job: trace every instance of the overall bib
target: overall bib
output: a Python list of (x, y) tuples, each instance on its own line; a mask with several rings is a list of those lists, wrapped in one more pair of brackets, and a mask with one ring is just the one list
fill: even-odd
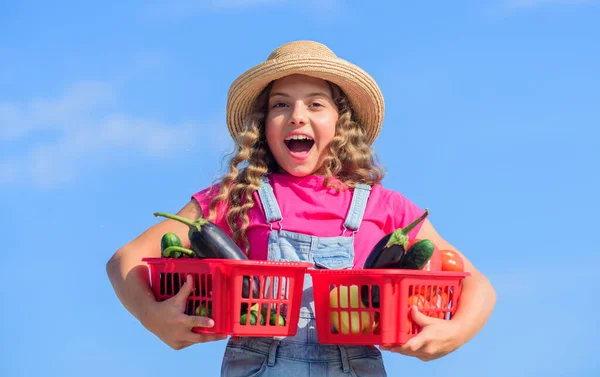
[[(323, 376), (334, 377), (338, 376), (353, 377), (369, 376), (380, 377), (387, 376), (380, 351), (372, 346), (352, 346), (320, 345), (317, 340), (311, 275), (306, 273), (297, 334), (293, 337), (276, 338), (262, 337), (239, 337), (230, 339), (226, 347), (220, 376), (226, 377), (277, 376), (294, 377)], [(268, 259), (275, 261), (294, 261), (311, 262), (315, 268), (340, 269), (352, 268), (354, 259), (354, 234), (359, 228), (371, 189), (369, 185), (358, 185), (354, 191), (350, 208), (344, 223), (340, 228), (341, 236), (331, 237), (317, 237), (284, 230), (285, 223), (267, 177), (263, 177), (258, 191), (267, 222), (271, 225), (268, 241)], [(350, 236), (346, 236), (347, 230), (352, 232)]]

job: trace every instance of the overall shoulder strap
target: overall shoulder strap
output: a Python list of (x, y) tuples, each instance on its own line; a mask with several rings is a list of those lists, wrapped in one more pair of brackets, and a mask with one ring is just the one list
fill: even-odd
[(282, 220), (282, 216), (272, 188), (269, 181), (268, 176), (262, 176), (261, 179), (261, 183), (258, 192), (261, 203), (264, 210), (265, 215), (266, 219), (269, 223)]
[(364, 184), (357, 184), (354, 190), (352, 200), (344, 225), (345, 228), (350, 229), (354, 231), (358, 231), (363, 218), (364, 213), (370, 194), (371, 186)]

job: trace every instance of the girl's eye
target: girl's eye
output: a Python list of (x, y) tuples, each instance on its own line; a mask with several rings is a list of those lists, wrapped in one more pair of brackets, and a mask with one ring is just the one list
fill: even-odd
[(317, 107), (321, 107), (323, 106), (322, 104), (318, 102), (315, 102), (310, 105)]
[(285, 103), (279, 102), (277, 104), (276, 102), (273, 106), (273, 108), (277, 108), (287, 106)]

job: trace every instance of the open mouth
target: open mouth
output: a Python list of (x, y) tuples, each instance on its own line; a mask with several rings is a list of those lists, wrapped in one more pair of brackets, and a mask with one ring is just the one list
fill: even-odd
[(314, 140), (308, 136), (302, 135), (295, 135), (285, 138), (284, 142), (289, 150), (290, 152), (304, 154), (308, 153), (314, 144)]

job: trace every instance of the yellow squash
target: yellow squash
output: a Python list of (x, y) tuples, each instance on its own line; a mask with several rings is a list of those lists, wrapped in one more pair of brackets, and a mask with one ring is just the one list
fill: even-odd
[[(370, 313), (367, 311), (351, 310), (349, 311), (339, 311), (339, 318), (337, 311), (331, 311), (331, 322), (338, 333), (347, 334), (357, 334), (361, 332), (366, 333), (370, 333), (371, 324)], [(366, 308), (359, 298), (359, 290), (357, 285), (352, 285), (348, 292), (348, 286), (343, 285), (339, 287), (339, 308), (359, 309), (359, 304), (362, 309)], [(336, 286), (330, 293), (330, 308), (338, 309), (338, 289)], [(348, 298), (350, 298), (350, 305), (348, 305)], [(359, 318), (363, 319), (361, 323)], [(341, 318), (341, 326), (339, 324)]]

